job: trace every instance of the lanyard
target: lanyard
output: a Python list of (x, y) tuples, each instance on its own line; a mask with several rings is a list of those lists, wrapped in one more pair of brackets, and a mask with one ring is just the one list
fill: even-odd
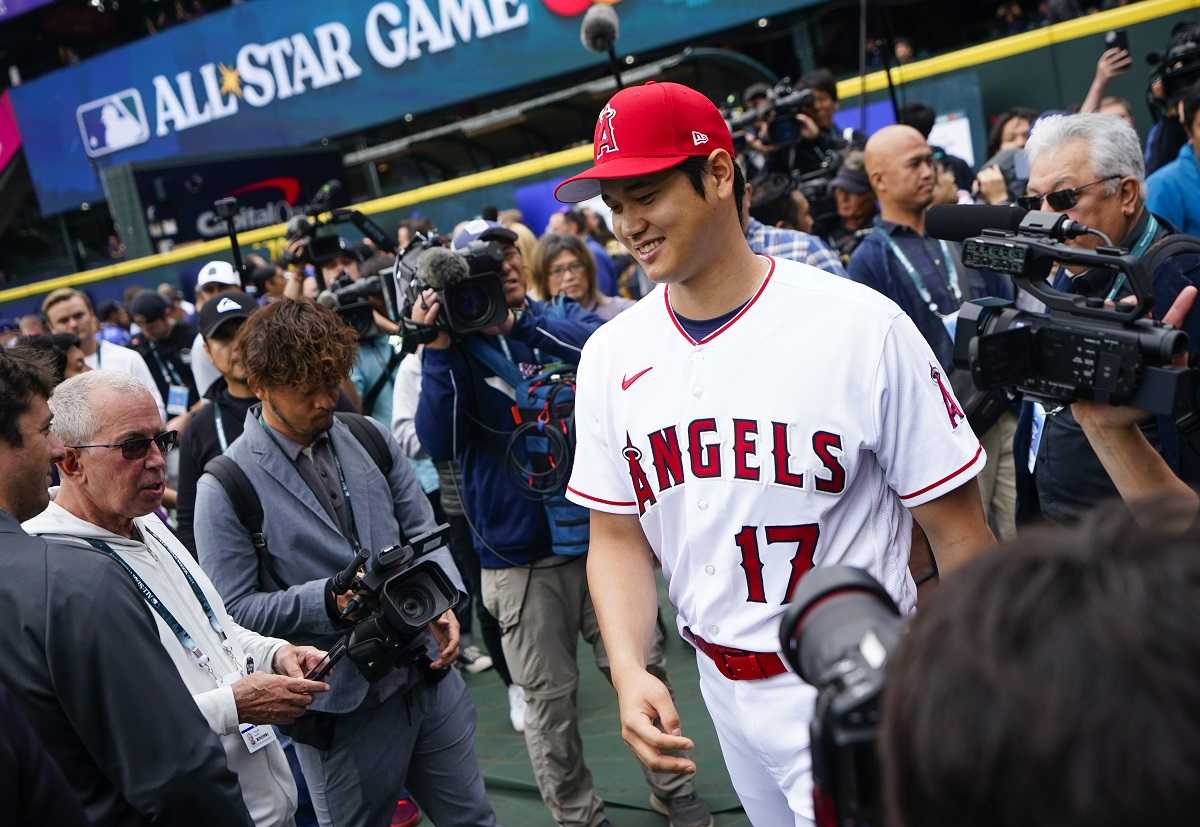
[(164, 360), (160, 354), (157, 347), (153, 343), (149, 343), (149, 348), (159, 369), (160, 375), (162, 375), (167, 385), (177, 385), (182, 386), (184, 383), (176, 370), (169, 360)]
[[(221, 682), (212, 666), (210, 658), (196, 642), (138, 573), (104, 541), (90, 538), (83, 538), (92, 546), (119, 564), (142, 594), (144, 600), (163, 620), (175, 635), (185, 650), (192, 655), (198, 667), (212, 678), (219, 686)], [(210, 626), (217, 635), (224, 650), (232, 662), (237, 663), (236, 657), (220, 624), (209, 602), (193, 576), (169, 547), (151, 531), (145, 530), (167, 551), (180, 569), (205, 613)]]
[[(334, 460), (342, 493), (346, 507), (348, 521), (350, 526), (352, 537), (348, 538), (351, 542), (354, 551), (357, 555), (361, 551), (361, 547), (353, 507), (351, 494), (346, 481), (342, 465), (331, 435), (328, 439), (329, 448)], [(271, 429), (266, 423), (260, 411), (258, 421), (268, 436), (285, 457), (290, 457), (279, 443)], [(292, 460), (294, 466), (296, 460)]]
[[(1140, 258), (1149, 247), (1159, 228), (1159, 224), (1155, 216), (1151, 213), (1145, 230), (1132, 250), (1131, 255), (1136, 258)], [(1127, 280), (1125, 273), (1119, 273), (1107, 297), (1107, 301), (1114, 301)]]
[(220, 408), (219, 399), (214, 398), (212, 402), (214, 409), (214, 414), (216, 433), (221, 454), (224, 454), (228, 447), (228, 442), (224, 431), (222, 414)]
[[(919, 272), (892, 237), (886, 230), (880, 229), (878, 231), (887, 243), (913, 283), (921, 298), (926, 304), (931, 312), (940, 317), (947, 315), (940, 312), (938, 307)], [(947, 271), (949, 289), (957, 303), (961, 304), (962, 297), (956, 265), (948, 245), (944, 240), (939, 240), (939, 244)]]
[(105, 342), (104, 340), (100, 340), (97, 345), (96, 358), (97, 356), (97, 370), (102, 369), (102, 355), (104, 347)]

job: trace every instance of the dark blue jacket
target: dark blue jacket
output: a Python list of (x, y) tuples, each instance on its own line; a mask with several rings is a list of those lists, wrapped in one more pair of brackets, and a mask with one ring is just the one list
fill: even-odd
[[(880, 232), (889, 233), (918, 271), (937, 306), (946, 312), (958, 307), (947, 285), (947, 278), (942, 268), (940, 245), (935, 240), (919, 236), (911, 228), (880, 220), (878, 229), (865, 237), (856, 249), (846, 268), (852, 279), (873, 288), (896, 302), (916, 325), (946, 371), (953, 371), (953, 342), (941, 319), (929, 309), (907, 273)], [(960, 291), (964, 301), (985, 297), (1013, 298), (1012, 282), (994, 272), (974, 270), (963, 266), (957, 244), (948, 242), (958, 273)]]
[[(459, 484), (466, 513), (473, 527), (473, 540), (483, 568), (506, 568), (550, 555), (549, 531), (542, 503), (523, 495), (507, 464), (506, 449), (514, 424), (511, 410), (514, 400), (496, 386), (503, 384), (495, 374), (472, 356), (460, 342), (446, 350), (425, 349), (422, 358), (422, 387), (414, 424), (421, 444), (435, 462), (458, 458), (461, 469)], [(526, 376), (537, 372), (534, 366), (559, 360), (577, 365), (584, 342), (603, 322), (573, 302), (563, 302), (561, 315), (547, 313), (547, 305), (531, 300), (504, 341), (514, 361)], [(502, 351), (500, 337), (478, 335), (486, 345)]]

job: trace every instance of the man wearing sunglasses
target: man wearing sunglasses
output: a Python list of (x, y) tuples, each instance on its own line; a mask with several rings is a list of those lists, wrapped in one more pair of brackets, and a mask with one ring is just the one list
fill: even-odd
[[(302, 678), (325, 654), (314, 647), (299, 647), (243, 629), (232, 620), (213, 584), (174, 535), (155, 514), (165, 489), (166, 456), (177, 444), (178, 433), (165, 430), (154, 400), (135, 378), (101, 369), (76, 376), (58, 386), (49, 404), (54, 435), (65, 444), (58, 464), (63, 484), (44, 512), (23, 524), (27, 532), (71, 546), (82, 559), (105, 558), (139, 591), (157, 627), (159, 641), (153, 646), (165, 650), (211, 731), (219, 737), (228, 769), (237, 776), (246, 810), (257, 827), (292, 825), (297, 793), (288, 764), (271, 726), (293, 722), (328, 685)], [(195, 744), (181, 737), (172, 750), (149, 750), (132, 761), (190, 761)], [(116, 699), (106, 690), (103, 697), (153, 706), (144, 698)], [(122, 629), (109, 630), (119, 639), (126, 638)]]
[[(1031, 162), (1027, 196), (1019, 201), (1022, 208), (1064, 212), (1073, 219), (1106, 234), (1117, 245), (1139, 257), (1175, 229), (1145, 206), (1144, 159), (1136, 132), (1121, 119), (1111, 115), (1079, 114), (1045, 117), (1036, 124), (1025, 148)], [(1042, 516), (1054, 522), (1073, 521), (1080, 511), (1099, 501), (1119, 495), (1071, 410), (1051, 411), (1032, 403), (1025, 406), (1014, 446), (1018, 470), (1018, 509), (1021, 520)], [(1049, 278), (1056, 290), (1118, 303), (1132, 294), (1124, 277), (1111, 270), (1058, 267)], [(1200, 256), (1189, 254), (1171, 257), (1153, 273), (1154, 317), (1161, 319), (1186, 285), (1200, 283)], [(1200, 460), (1180, 438), (1173, 422), (1166, 419), (1155, 423), (1147, 417), (1147, 423), (1158, 426), (1147, 434), (1175, 472), (1188, 481), (1200, 481)], [(1184, 324), (1194, 353), (1200, 345), (1200, 314), (1192, 314)], [(1089, 250), (1105, 243), (1091, 235), (1072, 239), (1071, 245)]]

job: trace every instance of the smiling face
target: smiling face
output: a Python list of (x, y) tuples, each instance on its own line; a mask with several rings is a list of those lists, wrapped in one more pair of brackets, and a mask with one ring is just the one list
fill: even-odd
[(712, 257), (709, 252), (712, 245), (719, 242), (720, 234), (706, 232), (722, 205), (712, 197), (715, 187), (710, 174), (704, 174), (706, 198), (699, 195), (684, 172), (674, 169), (638, 178), (603, 181), (601, 186), (603, 199), (612, 211), (613, 232), (624, 247), (629, 250), (651, 280), (656, 283), (682, 283), (696, 275)]

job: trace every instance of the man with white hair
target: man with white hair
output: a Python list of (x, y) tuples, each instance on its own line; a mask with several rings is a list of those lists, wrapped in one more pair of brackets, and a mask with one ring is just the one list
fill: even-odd
[[(153, 398), (135, 379), (103, 369), (82, 374), (59, 385), (49, 403), (54, 433), (65, 446), (58, 462), (63, 484), (44, 512), (23, 524), (28, 533), (77, 545), (81, 554), (102, 554), (111, 559), (136, 586), (156, 618), (159, 638), (212, 731), (220, 737), (229, 769), (238, 776), (245, 805), (256, 825), (292, 825), (297, 795), (288, 763), (269, 725), (290, 723), (305, 711), (314, 694), (328, 690), (328, 684), (304, 680), (303, 675), (320, 662), (325, 653), (312, 647), (299, 647), (243, 629), (230, 618), (219, 595), (199, 565), (155, 514), (165, 487), (166, 454), (177, 445), (177, 432), (165, 431)], [(192, 745), (180, 742), (179, 751), (186, 753)]]
[[(1019, 199), (1021, 207), (1067, 213), (1072, 219), (1104, 233), (1116, 244), (1138, 257), (1175, 230), (1145, 207), (1145, 165), (1139, 139), (1129, 124), (1110, 114), (1053, 115), (1037, 122), (1025, 147), (1031, 165), (1026, 197)], [(1041, 405), (1030, 404), (1023, 415), (1014, 446), (1018, 470), (1018, 509), (1022, 519), (1039, 515), (1056, 522), (1072, 521), (1080, 511), (1101, 500), (1116, 497), (1118, 493), (1070, 408), (1049, 414)], [(1112, 270), (1058, 267), (1050, 279), (1056, 290), (1117, 302), (1132, 294), (1126, 279)], [(1200, 282), (1200, 256), (1189, 254), (1170, 258), (1154, 271), (1154, 318), (1161, 318), (1185, 286)], [(1158, 421), (1158, 447), (1173, 469), (1186, 480), (1200, 479), (1200, 458), (1181, 440), (1172, 420)], [(1186, 323), (1194, 352), (1200, 341), (1200, 313)], [(1089, 250), (1103, 243), (1094, 236), (1081, 236), (1068, 243)]]

